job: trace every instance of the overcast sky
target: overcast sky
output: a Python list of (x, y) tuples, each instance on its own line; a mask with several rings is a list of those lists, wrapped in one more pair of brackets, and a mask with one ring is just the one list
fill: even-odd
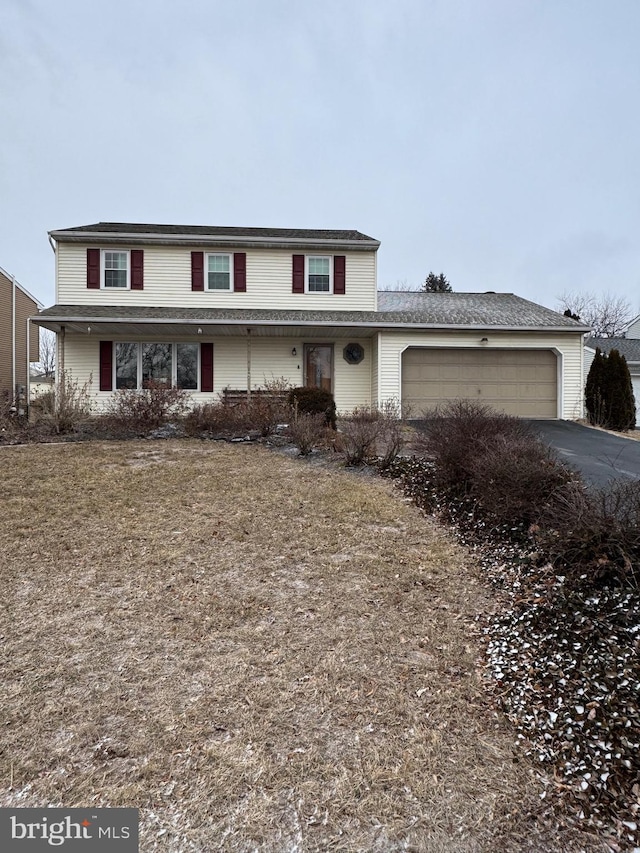
[(355, 229), (379, 239), (378, 287), (420, 286), (429, 271), (444, 272), (456, 291), (509, 291), (553, 308), (563, 291), (623, 294), (640, 314), (640, 0), (211, 0), (55, 0), (0, 0), (0, 265), (46, 305), (54, 303), (54, 264), (47, 231), (102, 221)]

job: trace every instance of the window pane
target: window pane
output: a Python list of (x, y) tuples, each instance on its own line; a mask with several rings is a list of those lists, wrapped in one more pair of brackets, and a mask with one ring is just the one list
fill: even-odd
[(142, 377), (143, 385), (150, 381), (160, 382), (169, 385), (171, 384), (171, 344), (165, 343), (146, 343), (142, 345)]
[(223, 290), (231, 290), (231, 278), (230, 255), (208, 255), (208, 278), (207, 285), (208, 289)]
[(176, 344), (177, 360), (177, 387), (182, 389), (191, 390), (197, 390), (198, 382), (198, 344)]
[(327, 275), (328, 277), (330, 271), (329, 266), (329, 258), (309, 258), (309, 274)]
[(137, 388), (138, 344), (132, 343), (116, 343), (115, 349), (116, 363), (116, 389), (125, 389)]
[(104, 252), (104, 287), (127, 287), (127, 264), (128, 256), (126, 252)]
[(311, 292), (329, 292), (330, 288), (330, 259), (326, 257), (310, 257), (308, 260), (308, 290)]

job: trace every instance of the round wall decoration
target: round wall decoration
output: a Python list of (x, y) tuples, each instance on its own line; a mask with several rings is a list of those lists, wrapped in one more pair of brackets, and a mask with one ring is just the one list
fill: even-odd
[(358, 343), (348, 343), (343, 350), (343, 356), (345, 361), (350, 364), (358, 364), (364, 359), (364, 348)]

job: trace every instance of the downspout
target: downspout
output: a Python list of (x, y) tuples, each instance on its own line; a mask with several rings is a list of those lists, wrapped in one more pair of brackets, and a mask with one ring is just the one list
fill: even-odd
[(26, 383), (26, 397), (25, 406), (28, 419), (29, 414), (30, 404), (30, 330), (30, 318), (27, 318), (26, 323), (26, 364), (27, 368)]
[(17, 383), (16, 378), (16, 284), (15, 277), (12, 275), (11, 279), (12, 283), (12, 394), (11, 399), (13, 404), (17, 404), (16, 393), (16, 387)]
[(64, 325), (61, 325), (59, 335), (59, 351), (57, 354), (57, 358), (58, 382), (62, 384), (64, 376), (64, 372), (65, 332), (66, 330)]

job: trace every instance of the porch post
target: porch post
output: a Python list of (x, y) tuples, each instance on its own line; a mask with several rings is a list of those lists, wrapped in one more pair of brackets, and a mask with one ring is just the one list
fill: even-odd
[(251, 399), (251, 329), (247, 327), (247, 400), (250, 401)]

